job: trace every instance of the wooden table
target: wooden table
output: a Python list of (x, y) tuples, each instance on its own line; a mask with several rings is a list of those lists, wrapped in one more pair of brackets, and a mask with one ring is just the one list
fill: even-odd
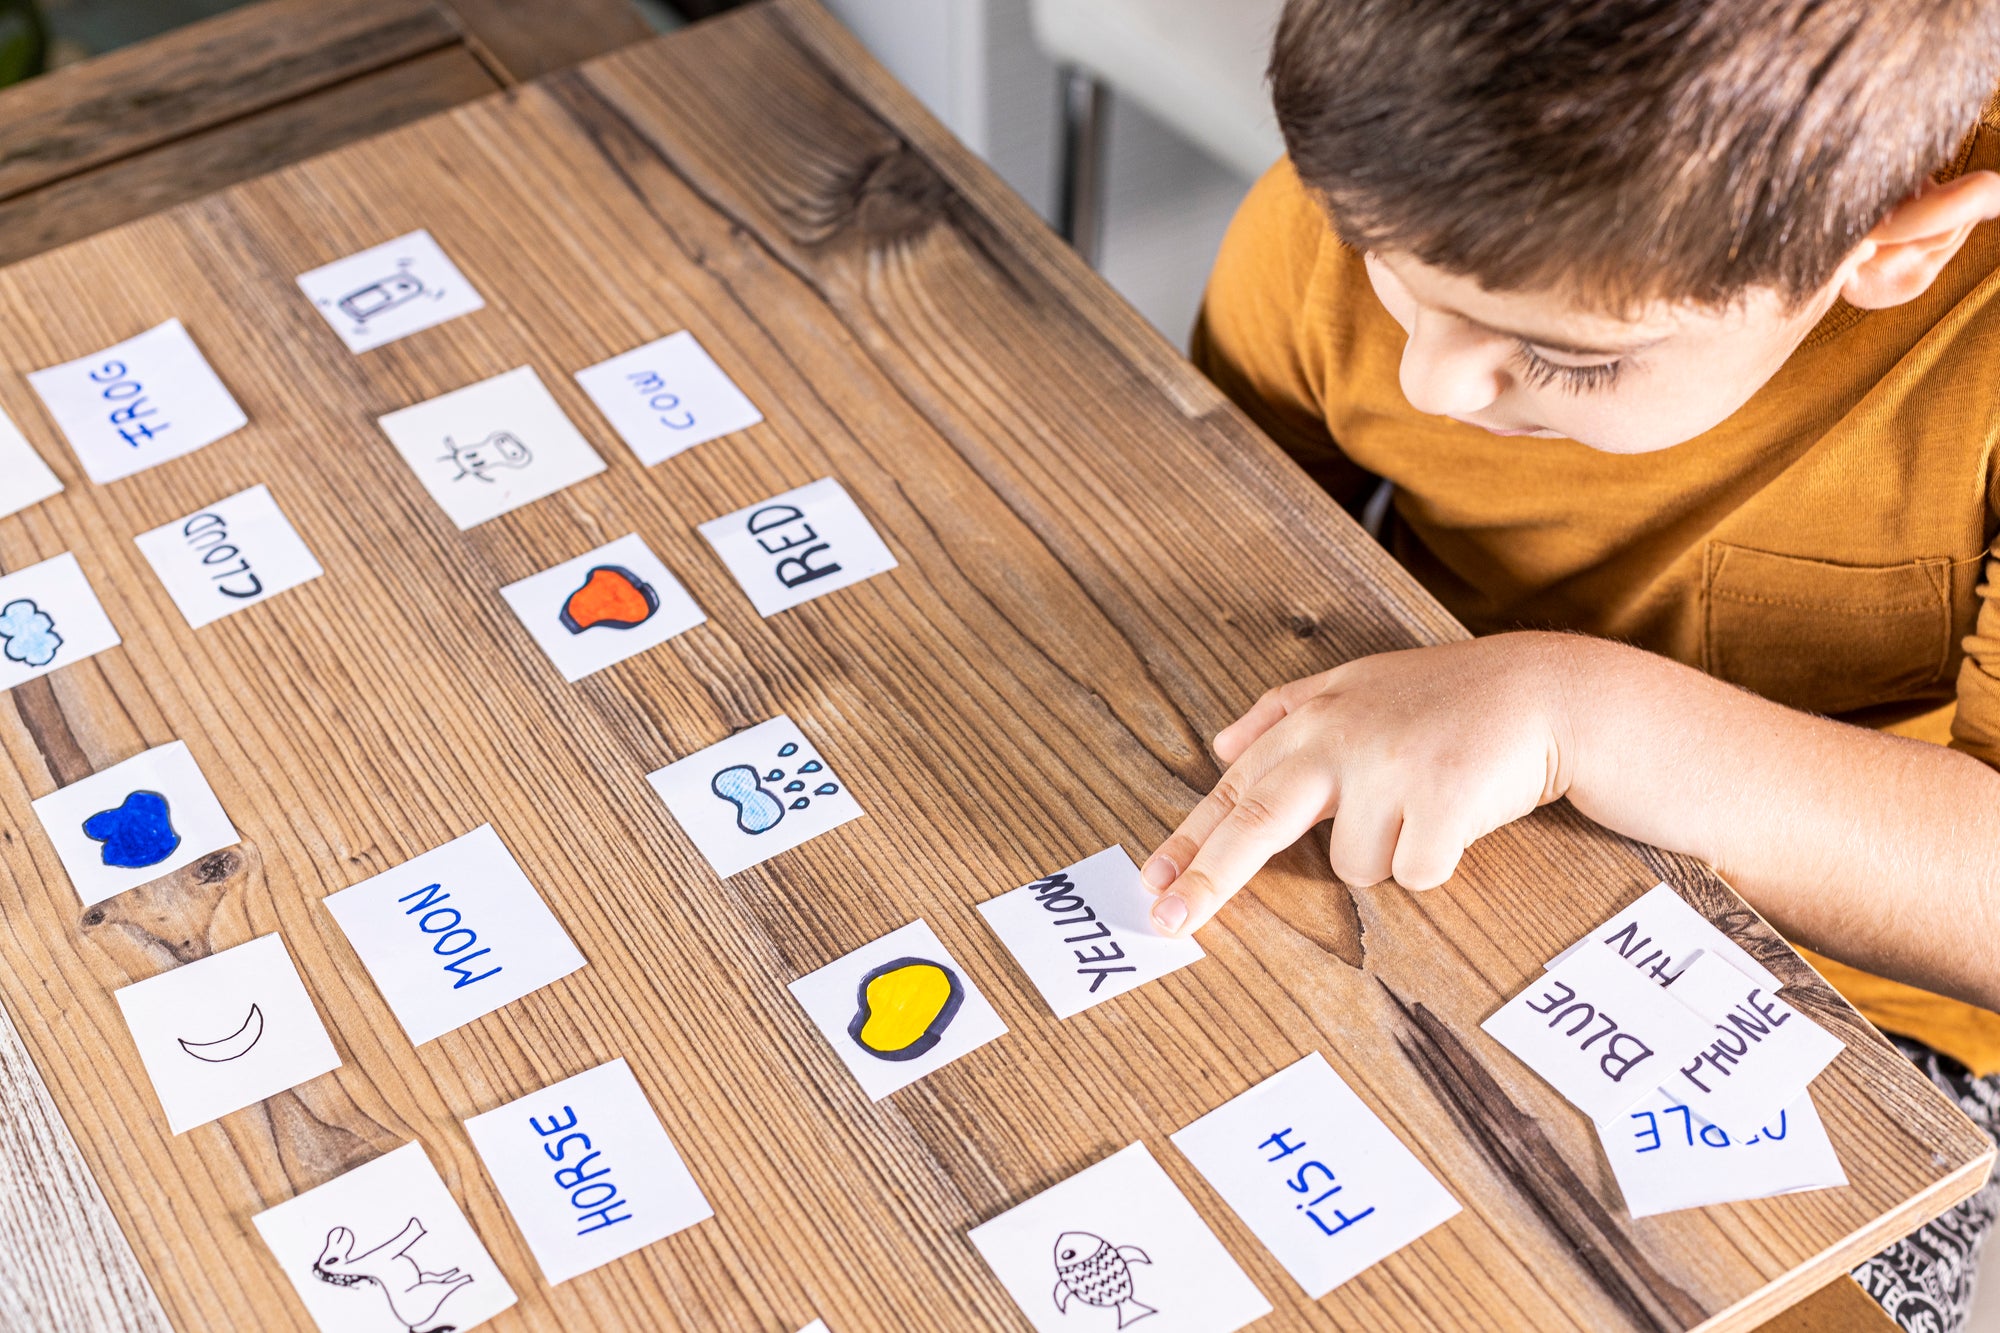
[[(1973, 1190), (1993, 1150), (1709, 873), (1616, 839), (1559, 806), (1484, 840), (1446, 889), (1347, 891), (1308, 839), (1204, 931), (1205, 962), (1059, 1025), (972, 909), (976, 903), (1115, 841), (1143, 854), (1218, 776), (1203, 741), (1269, 682), (1463, 631), (807, 0), (776, 0), (0, 271), (0, 400), (70, 483), (66, 494), (0, 524), (0, 566), (77, 551), (126, 638), (123, 647), (16, 690), (0, 704), (0, 994), (76, 1143), (72, 1150), (21, 1062), (0, 1070), (0, 1137), (11, 1141), (0, 1212), (9, 1326), (156, 1327), (203, 1328), (296, 1329), (307, 1321), (248, 1218), (414, 1137), (434, 1159), (523, 1299), (494, 1329), (792, 1329), (822, 1314), (836, 1331), (1025, 1327), (964, 1231), (1137, 1138), (1146, 1141), (1278, 1309), (1261, 1328), (1749, 1328)], [(1850, 1043), (1814, 1088), (1852, 1186), (1632, 1222), (1582, 1118), (1477, 1027), (1544, 959), (1663, 876), (1784, 976), (1790, 997)], [(1313, 1304), (1166, 1141), (1165, 1136), (1310, 1050), (1320, 1049), (1464, 1204), (1458, 1218)], [(464, 1135), (462, 1119), (617, 1055), (629, 1059), (715, 1208), (715, 1219), (557, 1289), (546, 1287)], [(411, 1048), (319, 899), (491, 820), (590, 959), (586, 969), (421, 1049)], [(179, 1137), (169, 1135), (110, 994), (115, 988), (275, 929), (299, 962), (345, 1060), (339, 1071)], [(1002, 1010), (1010, 1035), (872, 1105), (784, 989), (790, 980), (921, 915)], [(449, 524), (373, 424), (377, 414), (529, 362), (609, 460), (608, 473), (463, 535)], [(107, 488), (84, 482), (22, 376), (180, 315), (252, 419), (220, 444)], [(647, 789), (646, 772), (782, 710), (802, 722), (856, 789), (868, 817), (722, 883)], [(32, 798), (172, 738), (189, 743), (245, 840), (168, 879), (83, 911), (28, 806)], [(707, 625), (579, 685), (564, 685), (494, 590), (627, 531), (643, 533), (711, 614)], [(841, 478), (894, 546), (900, 569), (767, 621), (757, 618), (693, 525), (825, 474)], [(191, 633), (142, 562), (131, 536), (267, 481), (329, 572), (268, 604)], [(765, 411), (766, 423), (644, 471), (575, 388), (570, 371), (677, 328), (691, 328)], [(417, 226), (428, 226), (487, 296), (488, 309), (359, 357), (348, 354), (291, 285), (298, 271)]]

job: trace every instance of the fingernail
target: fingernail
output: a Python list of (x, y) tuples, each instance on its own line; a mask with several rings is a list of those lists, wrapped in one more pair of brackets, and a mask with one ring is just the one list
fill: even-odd
[(1159, 900), (1152, 910), (1151, 917), (1162, 932), (1170, 935), (1178, 932), (1187, 919), (1188, 910), (1184, 901), (1177, 895), (1167, 895)]
[(1157, 894), (1165, 890), (1178, 876), (1178, 867), (1166, 857), (1156, 855), (1148, 861), (1142, 871), (1142, 884), (1150, 891)]

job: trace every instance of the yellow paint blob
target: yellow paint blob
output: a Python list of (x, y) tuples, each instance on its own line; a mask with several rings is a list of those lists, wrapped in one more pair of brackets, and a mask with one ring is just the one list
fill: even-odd
[(903, 959), (870, 973), (861, 986), (859, 1011), (848, 1030), (855, 1041), (872, 1054), (887, 1059), (911, 1059), (931, 1049), (956, 1014), (962, 995), (957, 977), (945, 966), (922, 959)]

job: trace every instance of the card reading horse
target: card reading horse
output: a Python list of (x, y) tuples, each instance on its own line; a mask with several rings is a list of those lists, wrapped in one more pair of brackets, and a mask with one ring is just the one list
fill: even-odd
[(144, 752), (34, 801), (32, 806), (86, 907), (161, 877), (241, 839), (185, 743), (175, 741)]
[(514, 1305), (517, 1298), (420, 1145), (413, 1141), (255, 1216), (252, 1220), (322, 1333), (418, 1333), (471, 1329)]
[(484, 307), (484, 300), (427, 231), (420, 229), (300, 274), (295, 281), (351, 352), (360, 353)]
[(0, 577), (0, 690), (6, 690), (120, 644), (120, 637), (73, 553), (66, 553)]
[(898, 562), (848, 492), (833, 478), (826, 478), (700, 525), (699, 530), (731, 571), (761, 617), (767, 617), (895, 568)]
[(101, 486), (195, 451), (244, 427), (248, 420), (179, 320), (174, 318), (119, 344), (63, 364), (27, 375), (91, 480)]
[(1038, 1333), (1113, 1333), (1142, 1321), (1146, 1333), (1233, 1333), (1273, 1309), (1144, 1146), (1135, 1143), (970, 1231), (968, 1236)]
[(10, 515), (61, 492), (64, 488), (60, 480), (10, 418), (0, 412), (0, 517)]
[(647, 779), (719, 877), (726, 878), (862, 815), (863, 811), (850, 792), (791, 719), (781, 714), (650, 774)]
[(500, 593), (566, 681), (573, 682), (658, 645), (706, 621), (705, 614), (683, 586), (637, 534), (627, 536), (500, 589)]

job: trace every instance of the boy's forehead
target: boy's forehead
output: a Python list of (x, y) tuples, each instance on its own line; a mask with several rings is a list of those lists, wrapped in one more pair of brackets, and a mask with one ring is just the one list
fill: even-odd
[(1740, 317), (1741, 309), (1710, 310), (1689, 305), (1652, 302), (1628, 314), (1613, 314), (1594, 306), (1579, 293), (1556, 289), (1533, 291), (1492, 291), (1467, 276), (1447, 272), (1405, 255), (1376, 253), (1370, 259), (1386, 267), (1420, 304), (1547, 350), (1580, 355), (1620, 355), (1644, 349), (1684, 331), (1690, 324)]

